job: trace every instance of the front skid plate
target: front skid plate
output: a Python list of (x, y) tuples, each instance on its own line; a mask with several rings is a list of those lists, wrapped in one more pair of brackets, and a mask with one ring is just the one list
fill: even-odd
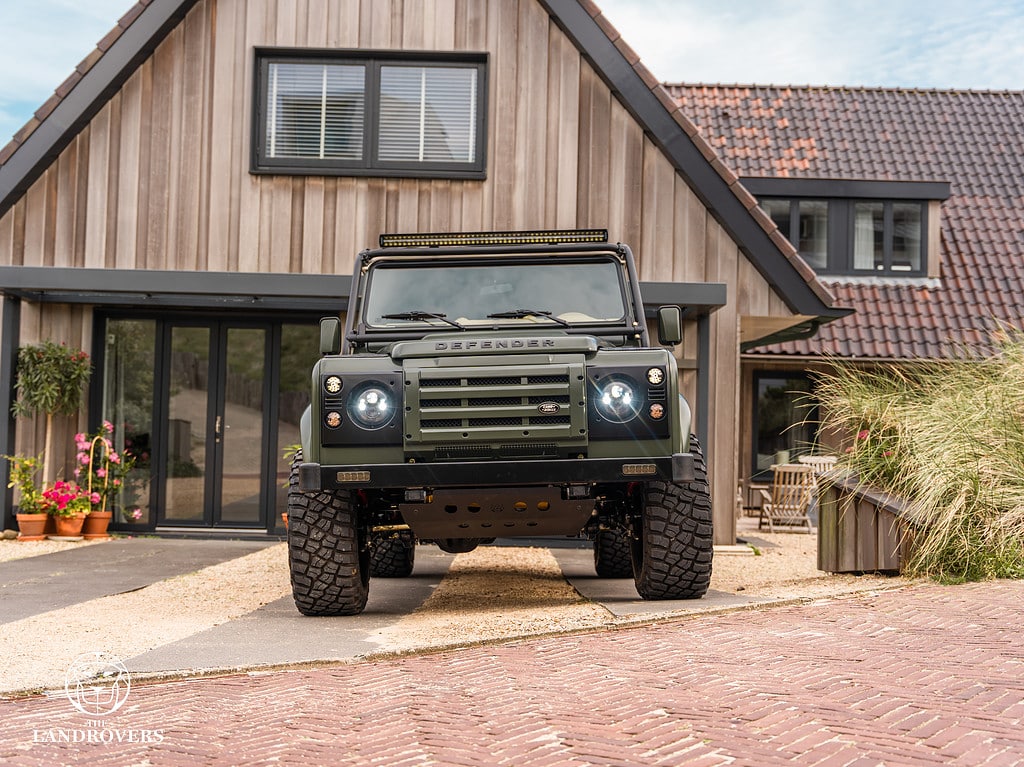
[(437, 490), (428, 503), (400, 504), (399, 508), (405, 521), (420, 539), (457, 538), (477, 538), (554, 535), (573, 535), (579, 533), (592, 515), (595, 505), (594, 499), (563, 500), (558, 487), (527, 487), (523, 488), (451, 489)]

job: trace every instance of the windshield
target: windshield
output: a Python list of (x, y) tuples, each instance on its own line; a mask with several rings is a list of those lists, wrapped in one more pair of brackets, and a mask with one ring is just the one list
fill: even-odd
[(364, 320), (369, 326), (382, 327), (406, 326), (412, 323), (442, 326), (457, 323), (461, 326), (544, 324), (555, 326), (622, 322), (626, 314), (620, 266), (616, 261), (608, 259), (580, 261), (474, 264), (451, 262), (422, 265), (383, 261), (372, 267), (368, 283)]

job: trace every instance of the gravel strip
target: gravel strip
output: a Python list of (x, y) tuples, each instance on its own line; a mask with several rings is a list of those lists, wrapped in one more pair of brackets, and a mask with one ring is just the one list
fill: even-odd
[(37, 688), (63, 687), (65, 671), (82, 652), (103, 649), (123, 658), (129, 658), (192, 635), (241, 616), (291, 592), (287, 573), (285, 544), (279, 544), (196, 572), (162, 581), (136, 591), (105, 597), (5, 624), (0, 635), (0, 658), (5, 659), (0, 679), (0, 692)]
[(0, 540), (0, 562), (10, 561), (40, 555), (53, 553), (86, 545), (94, 545), (104, 543), (107, 539), (93, 539), (74, 542), (48, 540), (35, 541), (7, 540)]
[(516, 636), (557, 632), (603, 625), (611, 622), (611, 614), (599, 605), (587, 601), (563, 578), (561, 568), (546, 548), (479, 547), (474, 551), (456, 556), (446, 576), (428, 599), (416, 611), (377, 633), (374, 640), (380, 642), (382, 651), (406, 651), (421, 648), (480, 642)]

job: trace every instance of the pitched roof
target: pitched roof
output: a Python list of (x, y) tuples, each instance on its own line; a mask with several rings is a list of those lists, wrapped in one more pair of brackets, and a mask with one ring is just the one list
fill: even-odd
[(667, 86), (679, 105), (700, 127), (702, 134), (742, 177), (950, 182), (950, 196), (941, 206), (941, 277), (937, 280), (846, 280), (837, 276), (822, 276), (841, 304), (856, 308), (854, 315), (822, 327), (816, 338), (761, 348), (761, 353), (879, 358), (947, 357), (961, 344), (988, 346), (991, 332), (1000, 322), (1020, 327), (1024, 310), (1024, 126), (1024, 92), (678, 84)]
[[(834, 305), (834, 297), (786, 240), (779, 235), (774, 223), (756, 207), (756, 202), (675, 103), (667, 91), (647, 69), (591, 0), (538, 0), (559, 27), (569, 36), (601, 77), (668, 158), (751, 261), (794, 313), (831, 320), (848, 312)], [(0, 217), (10, 208), (185, 15), (199, 0), (139, 0), (7, 146), (0, 149)]]
[(107, 102), (199, 0), (138, 0), (36, 112), (7, 145), (0, 148), (0, 217), (13, 205), (57, 158), (61, 152)]

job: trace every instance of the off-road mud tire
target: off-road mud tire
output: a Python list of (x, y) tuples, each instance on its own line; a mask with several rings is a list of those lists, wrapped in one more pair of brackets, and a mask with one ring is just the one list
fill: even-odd
[(308, 494), (298, 489), (298, 467), (302, 460), (300, 451), (294, 458), (289, 479), (288, 500), (288, 544), (290, 575), (295, 605), (302, 614), (312, 616), (354, 615), (363, 612), (368, 599), (370, 559), (365, 530), (360, 524), (356, 500), (350, 490)]
[(375, 535), (371, 543), (369, 572), (371, 577), (398, 578), (411, 576), (414, 567), (415, 549), (415, 538), (411, 530)]
[(703, 455), (695, 437), (691, 437), (690, 446), (695, 458), (695, 480), (684, 483), (654, 481), (646, 483), (643, 493), (643, 511), (635, 522), (631, 545), (634, 582), (639, 595), (646, 600), (695, 599), (703, 597), (708, 589), (712, 572), (713, 536), (711, 501)]
[(632, 559), (629, 537), (626, 531), (617, 529), (599, 530), (593, 541), (595, 570), (598, 577), (603, 578), (627, 578), (633, 575)]

